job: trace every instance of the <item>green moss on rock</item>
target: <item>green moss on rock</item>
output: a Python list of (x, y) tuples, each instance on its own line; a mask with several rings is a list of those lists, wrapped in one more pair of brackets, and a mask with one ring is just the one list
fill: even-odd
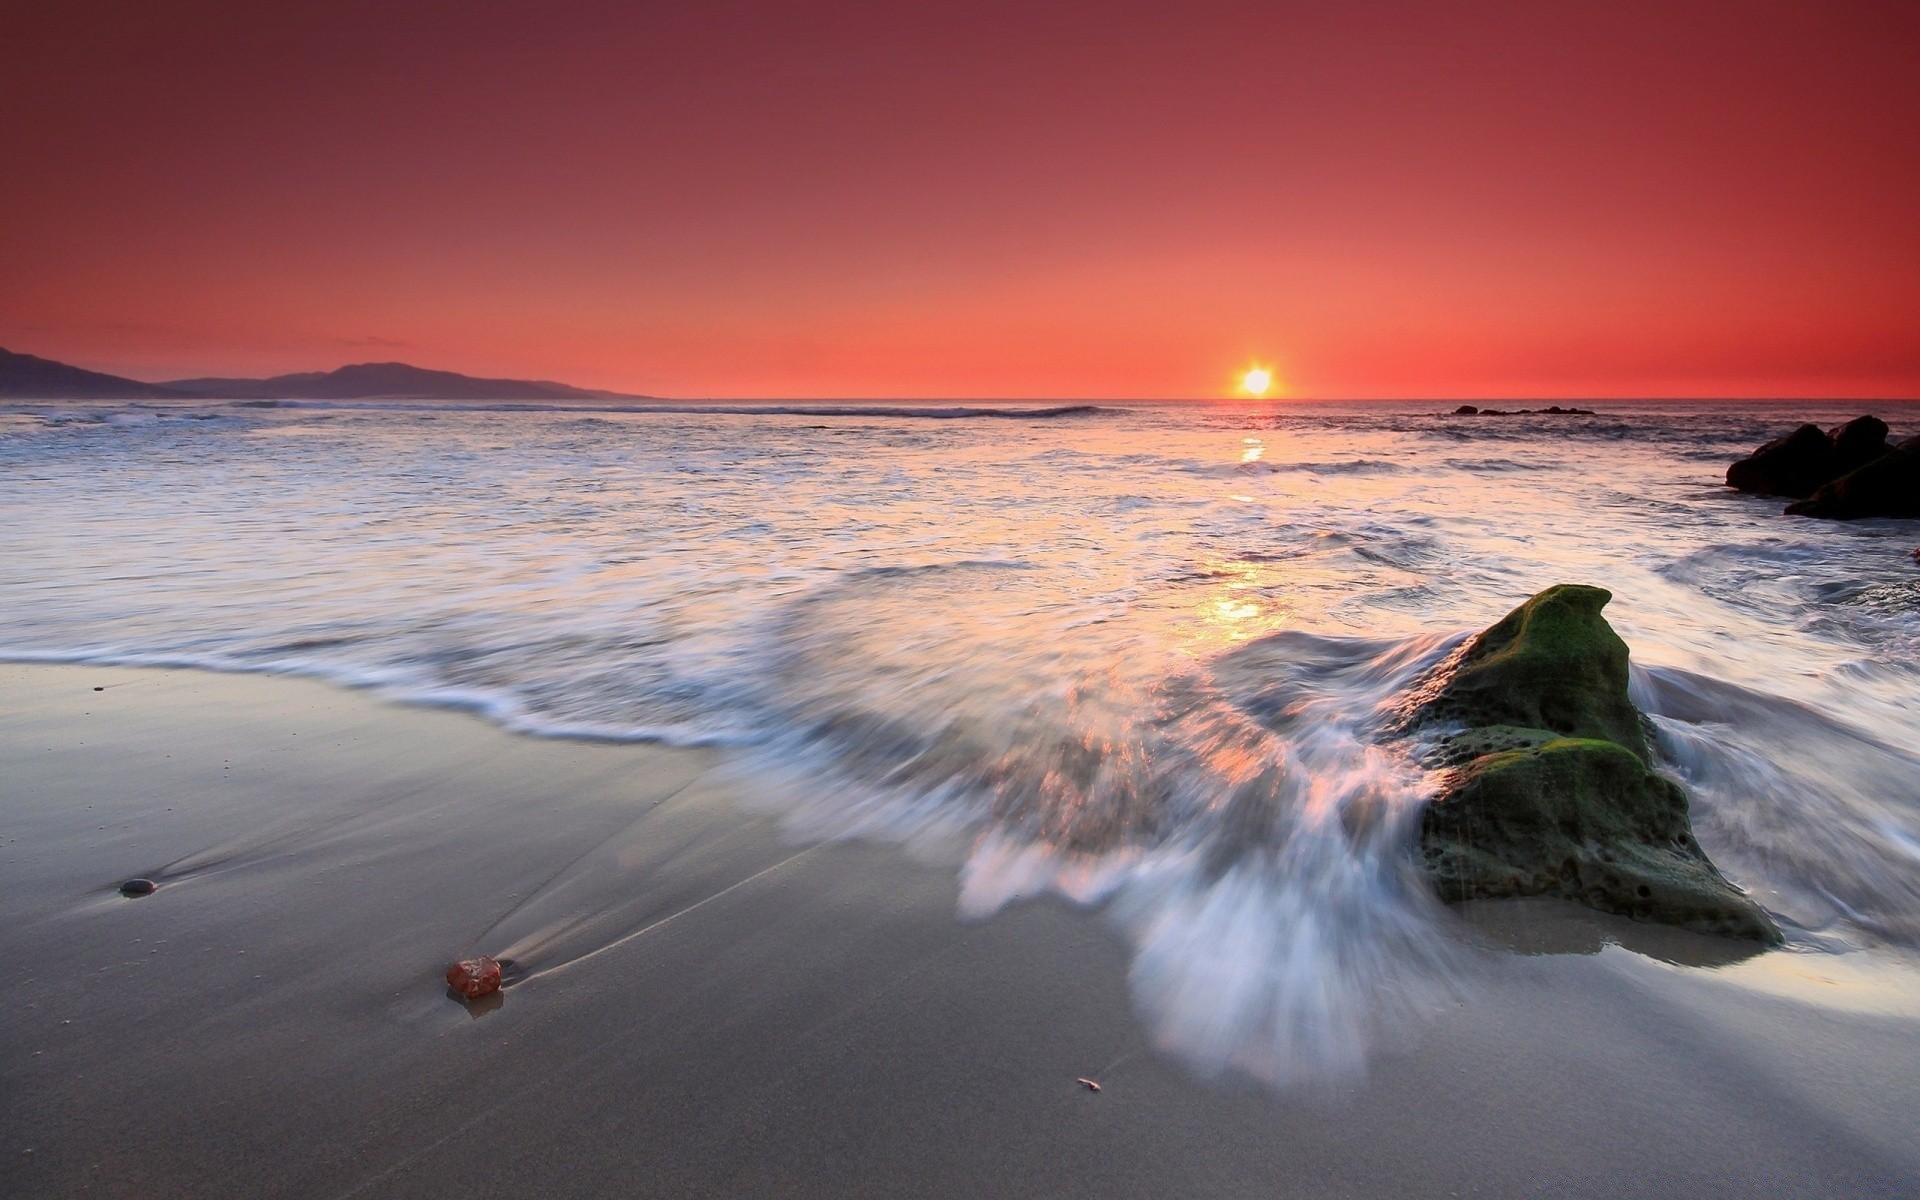
[(1537, 746), (1485, 755), (1459, 770), (1423, 815), (1422, 846), (1428, 873), (1442, 899), (1451, 902), (1494, 897), (1557, 895), (1609, 912), (1715, 934), (1775, 941), (1779, 935), (1765, 912), (1721, 876), (1692, 837), (1685, 793), (1619, 744), (1603, 740), (1559, 738)]
[(1406, 728), (1429, 735), (1433, 765), (1451, 767), (1439, 794), (1423, 813), (1421, 851), (1430, 878), (1443, 901), (1556, 894), (1607, 912), (1706, 932), (1776, 942), (1780, 933), (1762, 909), (1719, 874), (1693, 837), (1685, 792), (1652, 769), (1645, 720), (1627, 697), (1628, 649), (1600, 614), (1611, 593), (1595, 587), (1562, 584), (1539, 593), (1458, 651), (1414, 695)]
[(1649, 756), (1641, 716), (1627, 697), (1629, 649), (1600, 614), (1612, 595), (1604, 589), (1581, 585), (1559, 585), (1540, 592), (1469, 643), (1441, 688), (1426, 704), (1419, 720), (1459, 725), (1471, 729), (1506, 726), (1549, 731), (1563, 736), (1604, 739), (1622, 745), (1644, 760)]
[(1471, 728), (1440, 738), (1428, 757), (1429, 766), (1462, 767), (1483, 756), (1539, 746), (1557, 739), (1562, 735), (1548, 730), (1502, 725)]

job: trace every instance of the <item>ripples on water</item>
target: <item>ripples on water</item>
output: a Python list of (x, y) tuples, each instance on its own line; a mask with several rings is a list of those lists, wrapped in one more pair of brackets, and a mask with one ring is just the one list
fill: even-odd
[[(824, 405), (689, 411), (299, 407), (21, 407), (0, 410), (0, 652), (8, 657), (298, 671), (479, 711), (527, 733), (721, 744), (752, 795), (781, 806), (800, 835), (954, 839), (966, 845), (961, 908), (974, 917), (1042, 892), (1107, 906), (1136, 943), (1131, 985), (1159, 1041), (1199, 1068), (1277, 1081), (1357, 1072), (1374, 1041), (1470, 984), (1475, 960), (1415, 872), (1408, 846), (1431, 781), (1377, 730), (1400, 688), (1461, 638), (1552, 582), (1597, 582), (1617, 592), (1608, 614), (1634, 649), (1636, 699), (1655, 716), (1669, 767), (1691, 786), (1701, 843), (1810, 950), (1920, 943), (1920, 590), (1914, 583), (1912, 522), (1806, 523), (1718, 486), (1726, 462), (1799, 419), (1854, 416), (1853, 408), (1616, 405), (1594, 418), (1450, 418), (1435, 406), (1240, 406), (1079, 405), (1038, 411)], [(1897, 435), (1920, 423), (1893, 408)]]

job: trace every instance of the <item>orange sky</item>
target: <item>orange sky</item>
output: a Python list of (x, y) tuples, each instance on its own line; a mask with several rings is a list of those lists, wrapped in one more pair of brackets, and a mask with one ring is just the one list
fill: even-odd
[(9, 10), (0, 65), (0, 346), (145, 378), (306, 370), (377, 359), (674, 396), (1213, 396), (1253, 359), (1274, 362), (1292, 393), (1311, 396), (1920, 395), (1920, 4), (1876, 3), (958, 4), (80, 3)]

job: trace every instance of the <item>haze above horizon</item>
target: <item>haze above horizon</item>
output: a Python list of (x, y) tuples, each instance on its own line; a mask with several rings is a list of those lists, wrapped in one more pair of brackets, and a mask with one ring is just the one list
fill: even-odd
[(1338, 6), (978, 5), (909, 13), (887, 5), (570, 6), (333, 3), (290, 10), (225, 2), (47, 6), (13, 15), (0, 54), (0, 154), (22, 168), (0, 175), (0, 345), (139, 380), (276, 375), (375, 359), (644, 395), (752, 398), (1128, 398), (1229, 396), (1252, 364), (1273, 364), (1278, 390), (1312, 398), (1907, 397), (1920, 395), (1920, 271), (1920, 8), (1894, 3), (1630, 3), (1567, 9), (1502, 0), (1480, 4)]

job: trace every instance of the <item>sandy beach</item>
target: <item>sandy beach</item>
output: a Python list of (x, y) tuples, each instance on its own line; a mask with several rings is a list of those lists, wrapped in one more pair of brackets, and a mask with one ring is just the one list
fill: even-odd
[[(198, 672), (18, 665), (0, 667), (0, 1011), (0, 1192), (8, 1196), (969, 1196), (1849, 1196), (1910, 1194), (1920, 1163), (1920, 974), (1885, 955), (1732, 954), (1714, 940), (1630, 925), (1555, 902), (1482, 915), (1486, 936), (1525, 951), (1376, 1055), (1364, 1081), (1276, 1093), (1234, 1080), (1199, 1080), (1151, 1047), (1128, 1005), (1126, 945), (1102, 915), (1048, 899), (962, 923), (952, 868), (882, 844), (799, 845), (723, 786), (714, 752), (510, 736), (463, 713), (402, 707), (309, 681)], [(446, 962), (468, 952), (513, 956), (520, 972), (500, 1001), (469, 1011), (439, 980)], [(133, 875), (159, 881), (155, 895), (124, 900), (115, 887)]]

